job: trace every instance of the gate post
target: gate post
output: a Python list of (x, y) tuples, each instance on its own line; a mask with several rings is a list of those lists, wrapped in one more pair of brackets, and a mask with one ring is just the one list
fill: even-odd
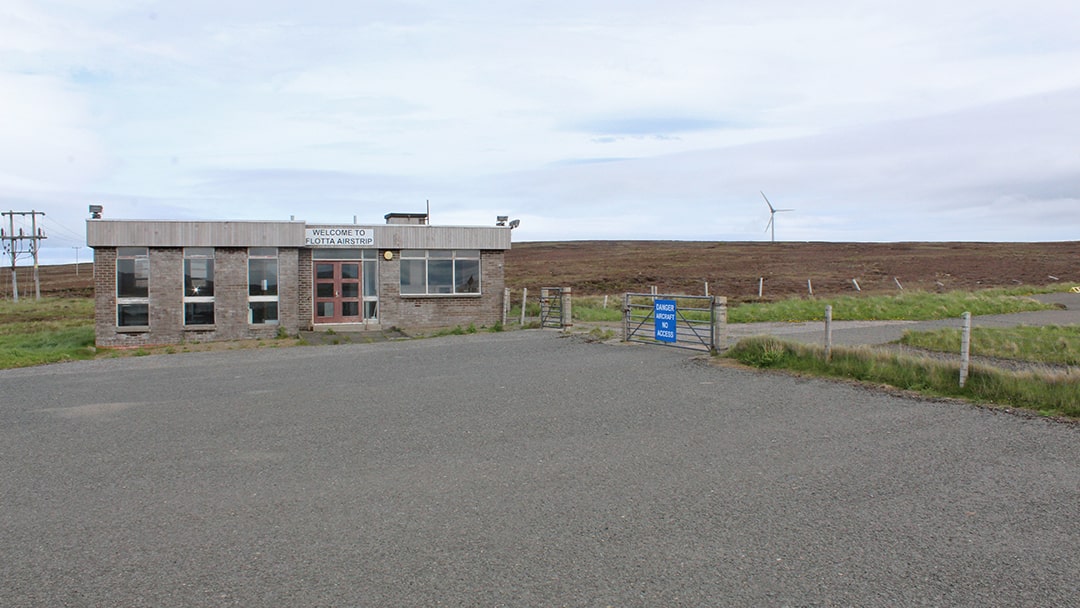
[(709, 346), (714, 353), (722, 349), (726, 348), (727, 338), (727, 316), (726, 297), (720, 296), (715, 296), (713, 300), (712, 309), (712, 344)]
[(502, 325), (505, 327), (507, 323), (507, 319), (510, 308), (511, 289), (505, 287), (504, 292), (503, 304), (502, 317)]
[(541, 288), (539, 297), (540, 309), (540, 325), (541, 329), (546, 328), (546, 324), (550, 313), (550, 297), (548, 288)]
[(571, 305), (572, 295), (571, 297), (572, 287), (563, 287), (561, 290), (561, 321), (562, 329), (566, 331), (573, 326)]

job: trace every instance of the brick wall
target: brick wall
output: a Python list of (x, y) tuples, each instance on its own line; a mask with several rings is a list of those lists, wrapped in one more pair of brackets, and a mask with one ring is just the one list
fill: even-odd
[(214, 295), (214, 324), (205, 326), (184, 326), (183, 277), (183, 248), (154, 248), (149, 250), (149, 328), (121, 328), (116, 326), (116, 248), (96, 248), (95, 253), (95, 320), (96, 342), (99, 346), (123, 347), (223, 340), (270, 338), (277, 336), (280, 327), (292, 336), (298, 332), (298, 306), (301, 299), (296, 288), (298, 280), (298, 249), (279, 249), (279, 325), (252, 325), (248, 323), (247, 248), (215, 248)]
[[(290, 335), (313, 327), (313, 302), (312, 251), (305, 248), (281, 248), (278, 257), (279, 325), (252, 325), (248, 323), (247, 248), (215, 248), (215, 324), (208, 326), (184, 326), (183, 248), (150, 248), (149, 299), (150, 303), (149, 328), (119, 328), (116, 324), (116, 248), (96, 248), (94, 252), (95, 308), (96, 343), (101, 346), (119, 347), (275, 337), (279, 327)], [(393, 260), (378, 259), (379, 321), (382, 326), (424, 330), (460, 326), (490, 327), (501, 320), (504, 282), (503, 251), (481, 251), (481, 294), (468, 296), (401, 296), (399, 251), (394, 250)]]
[(312, 250), (305, 248), (298, 250), (298, 275), (297, 286), (298, 302), (297, 306), (298, 314), (298, 327), (307, 330), (312, 330), (314, 317), (313, 306), (313, 273)]
[(379, 259), (379, 320), (383, 327), (397, 327), (403, 329), (432, 329), (474, 325), (478, 327), (490, 327), (501, 321), (504, 283), (504, 253), (500, 251), (481, 251), (481, 294), (466, 296), (400, 296), (400, 252), (395, 250), (393, 260)]

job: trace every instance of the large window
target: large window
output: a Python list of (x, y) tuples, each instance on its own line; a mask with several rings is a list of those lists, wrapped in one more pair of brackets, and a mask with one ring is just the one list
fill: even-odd
[(278, 324), (278, 248), (250, 248), (249, 252), (248, 267), (249, 315), (249, 323), (256, 324)]
[(193, 247), (184, 249), (184, 312), (185, 326), (214, 325), (214, 248)]
[(116, 280), (117, 325), (121, 327), (144, 327), (149, 325), (149, 297), (148, 293), (149, 275), (149, 264), (148, 249), (144, 247), (120, 247), (117, 249)]
[(478, 250), (402, 250), (401, 255), (400, 286), (402, 295), (433, 295), (480, 294), (480, 254)]

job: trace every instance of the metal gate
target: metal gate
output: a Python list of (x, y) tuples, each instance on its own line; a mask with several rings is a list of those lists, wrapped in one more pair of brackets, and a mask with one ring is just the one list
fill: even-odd
[[(719, 349), (726, 324), (726, 298), (714, 296), (696, 296), (661, 294), (626, 293), (624, 297), (624, 341), (663, 345), (711, 352)], [(658, 319), (656, 315), (658, 301), (664, 311), (664, 320)]]
[(563, 288), (555, 287), (541, 288), (540, 303), (540, 319), (542, 328), (550, 328), (563, 329), (565, 325), (565, 320), (563, 316)]

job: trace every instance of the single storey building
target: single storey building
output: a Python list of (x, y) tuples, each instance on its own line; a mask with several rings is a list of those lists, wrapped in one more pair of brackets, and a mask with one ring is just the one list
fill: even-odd
[(511, 226), (431, 226), (426, 214), (387, 214), (385, 224), (366, 226), (354, 224), (308, 224), (302, 221), (184, 221), (100, 219), (100, 212), (87, 222), (87, 244), (94, 249), (96, 343), (102, 346), (127, 346), (272, 337), (304, 330), (397, 328), (419, 330), (465, 325), (492, 326), (501, 319), (504, 294), (504, 256), (511, 243)]

